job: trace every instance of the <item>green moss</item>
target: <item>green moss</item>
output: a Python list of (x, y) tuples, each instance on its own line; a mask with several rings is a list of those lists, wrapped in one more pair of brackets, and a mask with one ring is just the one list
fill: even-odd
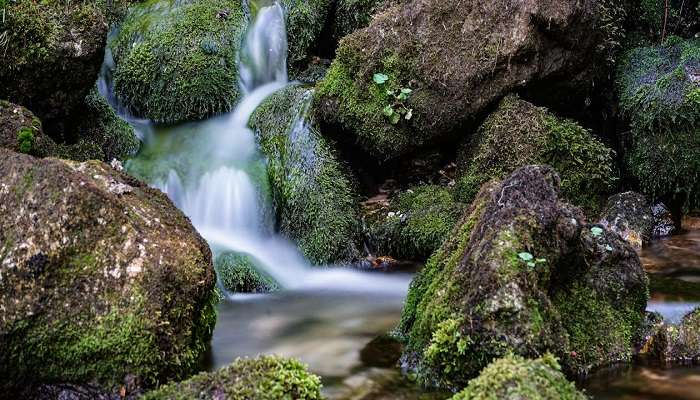
[(557, 360), (549, 353), (540, 358), (529, 360), (519, 356), (509, 355), (495, 361), (482, 371), (479, 377), (469, 382), (467, 388), (454, 396), (451, 400), (517, 400), (521, 399), (538, 400), (586, 400), (586, 396), (577, 390), (575, 385), (567, 380), (563, 374)]
[(227, 399), (236, 400), (258, 399), (263, 400), (291, 399), (308, 400), (321, 399), (320, 388), (320, 379), (307, 371), (305, 366), (293, 359), (284, 359), (272, 356), (265, 356), (255, 359), (238, 359), (233, 364), (212, 373), (202, 373), (183, 382), (167, 385), (144, 395), (143, 400), (183, 400), (195, 398), (202, 399), (217, 399), (223, 396)]
[(233, 253), (225, 253), (217, 257), (215, 264), (217, 275), (222, 286), (227, 290), (233, 293), (264, 293), (280, 289), (277, 283), (268, 276), (258, 270), (255, 264), (249, 256)]
[(26, 127), (22, 127), (17, 133), (18, 148), (20, 152), (28, 154), (32, 151), (34, 144), (35, 139), (34, 136), (34, 132), (32, 128)]
[(285, 9), (287, 33), (289, 46), (288, 55), (288, 61), (291, 65), (295, 66), (307, 59), (311, 51), (319, 43), (321, 32), (329, 15), (331, 4), (331, 0), (282, 0)]
[(368, 230), (377, 254), (390, 256), (399, 259), (426, 259), (436, 250), (440, 247), (457, 222), (465, 207), (460, 203), (455, 202), (450, 191), (443, 187), (431, 185), (425, 185), (412, 188), (400, 194), (392, 200), (388, 210), (383, 210), (377, 215), (371, 216), (367, 222), (369, 226)]
[(691, 40), (672, 40), (661, 46), (636, 48), (627, 52), (619, 68), (617, 77), (621, 109), (631, 126), (627, 153), (625, 160), (628, 170), (638, 179), (644, 193), (655, 199), (677, 193), (686, 196), (688, 206), (700, 205), (698, 172), (700, 168), (700, 108), (697, 101), (697, 83), (693, 82), (688, 72), (700, 64), (700, 40)]
[(172, 0), (153, 0), (133, 7), (129, 12), (117, 36), (109, 45), (112, 50), (116, 66), (114, 73), (115, 91), (120, 101), (135, 114), (155, 121), (168, 123), (201, 118), (229, 110), (239, 97), (236, 77), (238, 76), (236, 55), (247, 23), (239, 0), (215, 0), (176, 2)]
[(616, 179), (612, 158), (614, 153), (588, 131), (573, 121), (555, 117), (544, 108), (536, 107), (512, 94), (502, 100), (497, 111), (490, 115), (479, 129), (460, 155), (460, 174), (454, 195), (459, 201), (467, 203), (471, 201), (481, 185), (492, 179), (500, 179), (522, 166), (532, 164), (548, 164), (555, 168), (561, 178), (561, 190), (564, 198), (574, 204), (582, 207), (591, 214), (595, 214), (601, 206), (603, 198)]
[(291, 86), (272, 96), (259, 107), (251, 118), (251, 125), (255, 130), (262, 150), (268, 160), (268, 176), (271, 186), (280, 230), (296, 241), (305, 256), (315, 264), (344, 261), (357, 257), (359, 253), (355, 245), (359, 230), (357, 199), (345, 166), (339, 162), (331, 146), (319, 132), (315, 121), (309, 113), (312, 92), (301, 87)]

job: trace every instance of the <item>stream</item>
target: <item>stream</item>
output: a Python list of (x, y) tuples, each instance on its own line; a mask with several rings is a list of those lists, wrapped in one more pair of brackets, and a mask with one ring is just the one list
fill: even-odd
[[(263, 295), (226, 294), (227, 299), (218, 306), (218, 318), (205, 368), (212, 370), (227, 365), (238, 357), (274, 354), (298, 358), (309, 365), (310, 370), (323, 378), (324, 395), (332, 399), (404, 399), (447, 398), (449, 393), (423, 393), (404, 380), (396, 369), (374, 366), (360, 355), (371, 340), (389, 331), (397, 324), (412, 275), (367, 273), (340, 268), (311, 267), (292, 243), (274, 232), (270, 194), (265, 171), (265, 159), (256, 146), (254, 134), (248, 127), (248, 121), (255, 108), (267, 97), (288, 84), (286, 58), (287, 46), (283, 10), (277, 4), (260, 9), (250, 27), (242, 49), (239, 80), (244, 96), (232, 112), (202, 121), (166, 127), (126, 118), (136, 129), (143, 142), (141, 152), (125, 164), (127, 171), (164, 191), (187, 216), (211, 246), (214, 254), (233, 251), (252, 257), (258, 266), (285, 288), (281, 292)], [(629, 367), (596, 374), (581, 385), (595, 399), (700, 399), (700, 368), (673, 368)], [(648, 271), (690, 280), (700, 280), (700, 229), (681, 236), (655, 242), (644, 251), (642, 258)], [(699, 305), (700, 298), (682, 298), (654, 293), (649, 308), (676, 322), (688, 311)], [(104, 96), (111, 98), (109, 82), (99, 85)]]

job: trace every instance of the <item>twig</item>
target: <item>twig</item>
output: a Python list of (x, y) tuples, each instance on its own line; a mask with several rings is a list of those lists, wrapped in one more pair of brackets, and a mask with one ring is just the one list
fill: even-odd
[(663, 42), (665, 40), (666, 32), (668, 17), (669, 4), (669, 0), (665, 0), (664, 19), (662, 33), (661, 41)]

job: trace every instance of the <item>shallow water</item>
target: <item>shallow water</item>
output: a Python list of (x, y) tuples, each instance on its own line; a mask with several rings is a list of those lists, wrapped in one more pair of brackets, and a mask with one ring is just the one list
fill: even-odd
[(610, 371), (605, 371), (597, 373), (586, 383), (582, 385), (588, 394), (597, 400), (700, 400), (700, 367), (677, 367), (668, 369), (649, 367), (624, 367)]

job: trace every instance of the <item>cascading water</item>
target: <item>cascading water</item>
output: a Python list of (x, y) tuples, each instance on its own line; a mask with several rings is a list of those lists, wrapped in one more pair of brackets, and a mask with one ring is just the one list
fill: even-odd
[[(405, 295), (410, 278), (363, 273), (339, 268), (320, 269), (310, 267), (293, 244), (273, 232), (269, 195), (264, 160), (256, 146), (254, 133), (247, 126), (250, 117), (257, 107), (271, 94), (289, 84), (287, 77), (287, 43), (283, 8), (277, 3), (259, 9), (254, 22), (249, 28), (240, 52), (239, 81), (244, 96), (231, 113), (199, 122), (194, 122), (172, 127), (162, 127), (139, 123), (133, 124), (145, 142), (138, 156), (126, 163), (127, 170), (165, 192), (184, 213), (189, 216), (194, 226), (209, 243), (215, 254), (228, 251), (244, 254), (252, 258), (257, 265), (286, 289), (304, 289), (354, 291), (374, 291), (385, 294)], [(294, 129), (306, 129), (305, 123), (294, 123)]]

